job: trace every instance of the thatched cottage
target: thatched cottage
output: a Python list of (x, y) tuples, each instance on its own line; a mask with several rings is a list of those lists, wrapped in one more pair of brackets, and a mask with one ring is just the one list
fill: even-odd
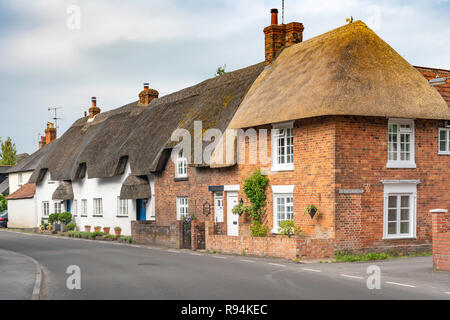
[[(413, 67), (362, 22), (358, 21), (303, 42), (303, 24), (278, 25), (276, 10), (272, 10), (272, 24), (264, 30), (266, 62), (210, 79), (194, 86), (160, 98), (157, 91), (145, 86), (137, 101), (109, 112), (102, 112), (93, 99), (89, 115), (76, 121), (32, 174), (30, 182), (36, 184), (38, 221), (47, 217), (53, 202), (64, 201), (66, 209), (72, 211), (78, 226), (121, 227), (124, 234), (132, 234), (136, 242), (215, 249), (223, 252), (267, 255), (291, 258), (331, 256), (336, 250), (378, 250), (395, 246), (401, 249), (419, 248), (428, 249), (431, 241), (431, 224), (430, 209), (450, 207), (449, 182), (445, 175), (450, 165), (450, 118), (449, 95), (448, 71)], [(188, 163), (188, 155), (178, 151), (170, 158), (176, 145), (171, 134), (179, 128), (194, 134), (196, 121), (202, 121), (202, 133), (213, 128), (223, 131), (254, 130), (259, 137), (257, 146), (246, 143), (217, 144), (216, 151), (228, 145), (224, 153), (215, 152), (212, 163)], [(268, 178), (267, 203), (263, 224), (270, 228), (271, 234), (265, 238), (251, 238), (247, 217), (232, 214), (233, 207), (248, 200), (243, 193), (242, 184), (259, 167)], [(280, 221), (292, 220), (303, 229), (302, 237), (291, 239), (278, 235)], [(269, 162), (259, 159), (254, 164), (247, 160), (264, 145), (268, 147)], [(195, 215), (190, 242), (184, 241), (190, 230), (184, 230), (182, 218), (188, 215)], [(322, 213), (312, 218), (304, 213), (304, 208), (314, 204)], [(218, 155), (231, 153), (231, 161), (222, 161)], [(238, 154), (247, 156), (244, 162), (237, 161)], [(266, 138), (260, 132), (270, 132)]]

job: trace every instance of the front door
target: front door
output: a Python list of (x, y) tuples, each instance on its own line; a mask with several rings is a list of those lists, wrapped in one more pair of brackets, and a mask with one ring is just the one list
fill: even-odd
[(71, 202), (72, 201), (68, 200), (66, 202), (66, 210), (67, 212), (71, 212)]
[(239, 234), (239, 215), (235, 214), (232, 213), (232, 209), (236, 206), (238, 205), (238, 194), (234, 192), (232, 193), (228, 193), (227, 196), (227, 230), (228, 236), (238, 236)]
[(215, 212), (215, 221), (216, 223), (220, 223), (224, 222), (223, 217), (223, 193), (221, 192), (217, 192), (214, 197), (215, 201), (214, 214)]
[(140, 221), (146, 221), (146, 205), (144, 200), (142, 199), (138, 199), (137, 202), (136, 207), (137, 205), (137, 220)]

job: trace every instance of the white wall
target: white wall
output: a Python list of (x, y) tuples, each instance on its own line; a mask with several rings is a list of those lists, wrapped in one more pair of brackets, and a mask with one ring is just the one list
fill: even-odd
[[(18, 173), (13, 173), (9, 174), (9, 193), (11, 194), (18, 190), (19, 189), (28, 182), (33, 172), (20, 172)], [(19, 175), (22, 174), (22, 184), (19, 184)]]
[(8, 200), (8, 228), (33, 228), (38, 226), (37, 219), (35, 201), (35, 198), (30, 199)]
[[(123, 175), (111, 178), (97, 179), (91, 179), (85, 178), (72, 183), (74, 198), (71, 202), (71, 210), (79, 230), (84, 231), (84, 225), (90, 225), (92, 232), (95, 226), (110, 227), (112, 235), (116, 226), (122, 227), (122, 235), (131, 235), (131, 222), (136, 220), (136, 200), (128, 200), (128, 217), (118, 217), (118, 200), (123, 182), (125, 181), (131, 171), (128, 164)], [(52, 213), (53, 203), (51, 198), (59, 183), (49, 184), (51, 176), (47, 173), (42, 182), (37, 186), (36, 191), (38, 218), (39, 223), (42, 216), (42, 201), (50, 201), (50, 213)], [(101, 198), (103, 203), (103, 217), (94, 217), (94, 199)], [(147, 204), (147, 220), (154, 220), (155, 207), (154, 194)], [(82, 206), (81, 202), (82, 199), (87, 199), (87, 216), (82, 218), (81, 213)], [(154, 178), (149, 175), (152, 193), (154, 193)], [(74, 212), (74, 200), (77, 200), (77, 212)]]

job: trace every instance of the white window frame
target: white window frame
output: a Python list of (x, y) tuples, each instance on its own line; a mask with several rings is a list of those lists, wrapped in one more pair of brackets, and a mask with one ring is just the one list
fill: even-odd
[(78, 200), (75, 200), (74, 198), (72, 205), (72, 215), (74, 216), (78, 216)]
[[(402, 239), (415, 239), (417, 231), (417, 185), (421, 182), (418, 180), (386, 180), (381, 182), (384, 184), (384, 207), (383, 230), (383, 240)], [(388, 220), (389, 198), (391, 196), (410, 196), (410, 202), (409, 206), (410, 210), (409, 215), (410, 213), (409, 225), (410, 229), (408, 234), (402, 234), (398, 232), (394, 235), (392, 234), (388, 234)], [(397, 212), (397, 224), (400, 222), (399, 212)], [(397, 231), (401, 226), (397, 225)], [(396, 207), (397, 211), (400, 208)]]
[(177, 155), (175, 169), (175, 177), (178, 178), (186, 178), (188, 177), (187, 168), (187, 159), (184, 153), (183, 149), (181, 149), (178, 153)]
[[(441, 155), (450, 155), (450, 128), (439, 128), (438, 141), (438, 154)], [(446, 142), (446, 150), (442, 151), (441, 148), (441, 143), (443, 140), (442, 141), (441, 138), (441, 134), (442, 132), (446, 132), (446, 140), (444, 140)]]
[[(387, 168), (416, 168), (415, 157), (415, 131), (414, 120), (410, 119), (389, 119), (388, 123), (388, 127), (387, 156)], [(389, 159), (390, 155), (389, 149), (390, 145), (389, 138), (390, 138), (389, 127), (392, 125), (397, 125), (397, 133), (396, 131), (397, 138), (396, 140), (397, 150), (396, 152), (397, 160), (393, 160)], [(410, 137), (410, 143), (409, 141), (410, 149), (410, 160), (401, 160), (401, 136), (409, 133)], [(409, 125), (411, 129), (402, 129), (401, 126), (404, 125)]]
[(93, 201), (93, 216), (100, 217), (104, 216), (103, 215), (103, 199), (101, 198), (94, 198)]
[[(280, 123), (272, 125), (271, 135), (272, 155), (272, 171), (294, 171), (294, 158), (295, 154), (294, 149), (294, 121), (290, 121), (288, 122)], [(284, 151), (285, 163), (279, 163), (279, 156), (278, 152), (279, 148), (279, 134), (281, 130), (285, 130), (283, 137), (284, 141)], [(292, 140), (292, 146), (288, 144), (288, 140), (291, 136)], [(292, 158), (292, 162), (288, 162), (287, 158), (290, 154)], [(292, 147), (292, 154), (289, 152)], [(291, 132), (292, 136), (287, 133)]]
[[(272, 186), (273, 194), (273, 228), (272, 233), (277, 234), (279, 233), (279, 222), (289, 220), (294, 221), (294, 198), (293, 194), (294, 186)], [(286, 209), (291, 202), (292, 212), (291, 210), (292, 219), (288, 219), (280, 220), (278, 218), (278, 199), (282, 199), (280, 198), (284, 198), (285, 202), (284, 203), (285, 210), (284, 214), (286, 215), (288, 213)], [(289, 198), (292, 199), (292, 202), (285, 201)]]
[(55, 201), (57, 202), (53, 202), (54, 212), (52, 213), (62, 213), (62, 202), (60, 201)]
[(129, 200), (124, 199), (120, 199), (120, 196), (116, 198), (118, 199), (117, 206), (117, 216), (120, 217), (128, 217), (129, 211)]
[(88, 215), (87, 209), (88, 207), (88, 200), (86, 199), (82, 199), (81, 202), (81, 209), (80, 216), (83, 217), (87, 217)]
[(22, 173), (18, 173), (18, 186), (22, 186), (23, 184), (23, 175)]
[(43, 201), (42, 204), (42, 217), (46, 218), (49, 217), (50, 213), (50, 205), (49, 201)]
[(177, 197), (176, 205), (177, 215), (177, 220), (181, 220), (185, 217), (189, 215), (189, 202), (188, 197)]

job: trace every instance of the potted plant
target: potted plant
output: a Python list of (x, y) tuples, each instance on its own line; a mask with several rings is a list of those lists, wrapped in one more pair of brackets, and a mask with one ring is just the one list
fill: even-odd
[(115, 234), (116, 236), (120, 236), (121, 234), (122, 229), (121, 228), (117, 226), (117, 227), (114, 228)]
[(318, 208), (314, 205), (309, 205), (311, 206), (306, 207), (304, 211), (305, 214), (309, 214), (311, 218), (312, 219), (313, 219), (315, 215), (320, 216), (320, 212)]
[(101, 226), (94, 226), (94, 231), (97, 232), (101, 232), (101, 228), (102, 230)]
[(91, 230), (91, 226), (89, 225), (85, 225), (84, 228), (85, 228), (85, 232), (90, 232)]
[(104, 227), (103, 229), (105, 234), (108, 235), (110, 234), (110, 227)]
[(65, 226), (71, 223), (72, 221), (72, 214), (69, 212), (63, 212), (58, 215), (58, 219), (61, 224), (61, 231), (65, 231)]
[(48, 222), (51, 226), (52, 224), (52, 230), (53, 228), (56, 232), (57, 231), (61, 230), (61, 224), (57, 223), (59, 222), (59, 214), (57, 213), (53, 213), (49, 215), (48, 220)]

